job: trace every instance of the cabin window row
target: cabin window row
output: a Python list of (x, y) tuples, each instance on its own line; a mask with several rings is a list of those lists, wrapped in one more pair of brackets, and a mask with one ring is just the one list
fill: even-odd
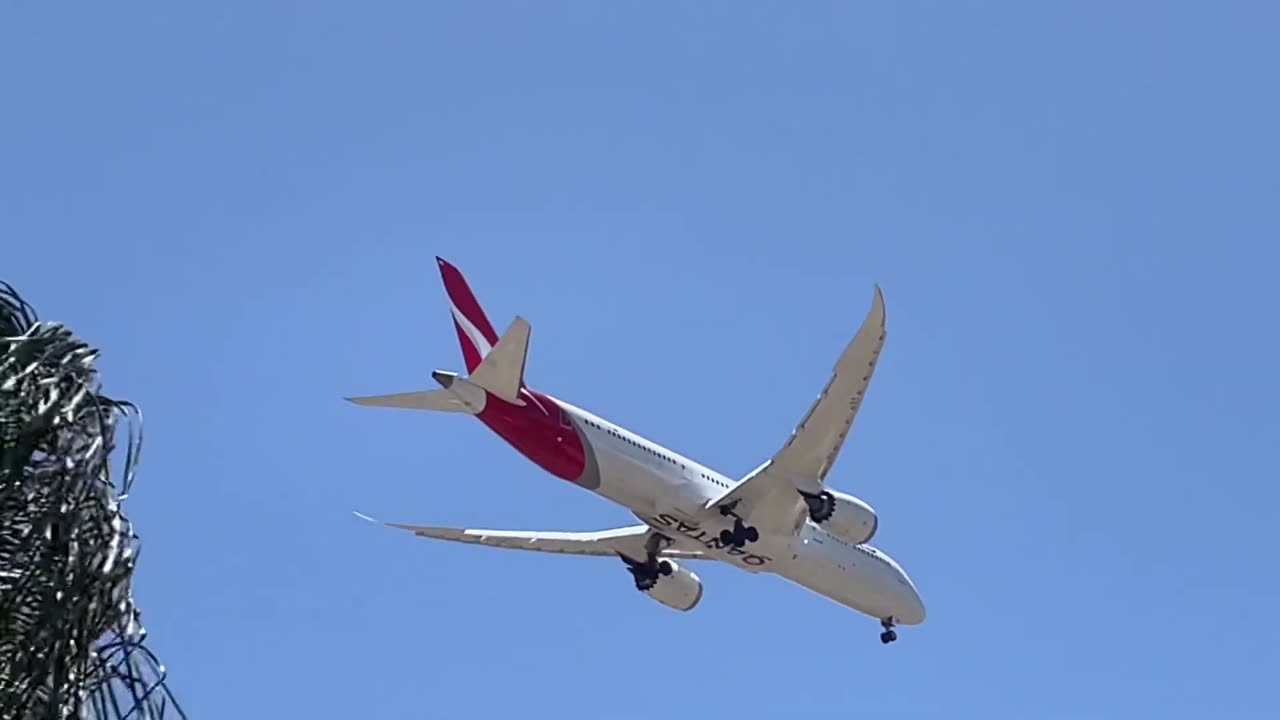
[(727, 483), (719, 479), (704, 472), (705, 473), (701, 473), (703, 478), (719, 486), (727, 488), (730, 486)]
[(588, 424), (609, 434), (610, 435), (661, 459), (673, 465), (677, 465), (683, 469), (685, 466), (677, 461), (644, 445), (633, 440), (610, 428), (607, 428), (588, 420)]
[(846, 541), (838, 536), (828, 533), (826, 536), (840, 544), (852, 547), (859, 552), (872, 557), (882, 563), (888, 564), (877, 552), (862, 545), (855, 545)]

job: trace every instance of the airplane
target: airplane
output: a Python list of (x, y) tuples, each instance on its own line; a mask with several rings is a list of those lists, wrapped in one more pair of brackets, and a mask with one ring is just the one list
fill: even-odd
[[(440, 389), (344, 398), (359, 405), (472, 415), (529, 460), (547, 472), (625, 507), (641, 522), (631, 526), (591, 532), (515, 531), (382, 523), (427, 538), (520, 550), (620, 558), (640, 592), (676, 611), (690, 611), (702, 600), (703, 581), (685, 564), (700, 560), (719, 561), (753, 574), (774, 574), (881, 622), (881, 643), (895, 642), (897, 625), (917, 625), (925, 621), (925, 608), (917, 588), (900, 565), (886, 553), (868, 544), (878, 530), (879, 516), (865, 500), (827, 487), (825, 480), (842, 447), (864, 397), (886, 337), (884, 301), (876, 284), (871, 309), (836, 363), (825, 387), (779, 450), (738, 481), (577, 406), (527, 385), (524, 374), (530, 335), (530, 322), (518, 315), (499, 337), (460, 271), (444, 259), (436, 257), (467, 374), (436, 369), (431, 375)], [(366, 521), (380, 522), (357, 512)]]

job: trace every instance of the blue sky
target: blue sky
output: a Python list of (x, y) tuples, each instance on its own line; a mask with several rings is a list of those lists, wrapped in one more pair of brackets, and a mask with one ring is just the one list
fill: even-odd
[[(139, 485), (128, 506), (144, 540), (136, 592), (174, 688), (195, 717), (340, 717), (396, 715), (485, 718), (795, 717), (807, 712), (894, 718), (1269, 717), (1280, 644), (1272, 615), (1280, 597), (1272, 511), (1277, 504), (1277, 186), (1276, 9), (1272, 3), (707, 3), (634, 6), (611, 3), (7, 3), (0, 8), (0, 276), (101, 349), (106, 390), (141, 404), (147, 431)], [(535, 529), (595, 529), (628, 522), (626, 511), (544, 474), (470, 419), (352, 407), (342, 396), (430, 387), (429, 371), (462, 366), (432, 256), (456, 262), (498, 326), (519, 312), (533, 323), (529, 381), (731, 475), (742, 475), (775, 451), (813, 398), (881, 283), (888, 307), (888, 346), (831, 484), (868, 499), (883, 515), (877, 544), (902, 562), (925, 594), (930, 619), (884, 648), (875, 623), (783, 581), (706, 565), (703, 603), (682, 615), (639, 596), (620, 563), (434, 543), (354, 519), (352, 509), (404, 522)]]

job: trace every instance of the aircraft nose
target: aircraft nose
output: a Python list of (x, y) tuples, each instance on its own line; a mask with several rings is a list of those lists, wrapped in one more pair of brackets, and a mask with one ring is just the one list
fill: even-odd
[(914, 612), (912, 619), (913, 620), (912, 624), (919, 624), (923, 623), (926, 617), (926, 610), (923, 602), (918, 593), (913, 593), (913, 597), (912, 608)]
[(917, 625), (923, 623), (926, 617), (926, 610), (923, 602), (916, 588), (908, 582), (900, 602), (901, 610), (899, 614), (895, 615), (895, 620), (899, 623), (905, 625)]

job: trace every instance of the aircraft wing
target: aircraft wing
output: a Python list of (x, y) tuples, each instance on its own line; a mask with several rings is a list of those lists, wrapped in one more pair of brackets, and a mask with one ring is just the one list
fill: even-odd
[[(596, 556), (613, 556), (624, 555), (636, 559), (642, 558), (646, 555), (645, 546), (653, 530), (647, 524), (599, 531), (572, 532), (499, 530), (438, 527), (395, 523), (381, 523), (391, 527), (407, 530), (421, 537), (502, 548), (565, 554)], [(658, 553), (660, 557), (683, 559), (696, 559), (704, 557), (700, 552), (666, 548)], [(355, 513), (361, 518), (373, 522), (380, 522), (359, 513)]]
[(711, 503), (711, 507), (717, 508), (737, 503), (736, 511), (745, 518), (749, 516), (760, 529), (778, 531), (788, 526), (798, 526), (798, 515), (804, 512), (803, 500), (796, 491), (821, 492), (826, 476), (837, 457), (851, 428), (872, 376), (886, 337), (884, 303), (880, 288), (876, 286), (871, 307), (860, 328), (838, 359), (824, 388), (781, 448), (742, 482)]

